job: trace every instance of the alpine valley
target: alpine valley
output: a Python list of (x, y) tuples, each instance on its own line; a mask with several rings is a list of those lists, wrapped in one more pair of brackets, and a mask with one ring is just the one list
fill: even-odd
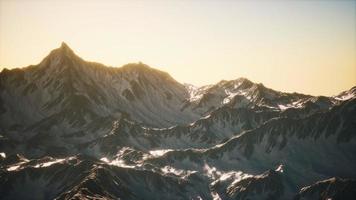
[(179, 83), (168, 74), (141, 63), (133, 63), (118, 67), (109, 67), (99, 63), (84, 61), (63, 42), (60, 48), (54, 50), (37, 65), (8, 70), (4, 69), (0, 74), (0, 199), (98, 199), (149, 200), (153, 199), (222, 200), (276, 200), (280, 199), (309, 200), (352, 200), (356, 199), (356, 87), (331, 97), (279, 92), (243, 78), (228, 81), (224, 80), (215, 84), (199, 87)]

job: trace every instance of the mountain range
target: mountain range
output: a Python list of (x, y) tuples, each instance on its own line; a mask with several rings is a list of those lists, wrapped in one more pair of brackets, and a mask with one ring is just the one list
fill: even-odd
[(10, 70), (5, 68), (0, 74), (0, 199), (186, 199), (227, 200), (292, 199), (299, 200), (356, 199), (356, 86), (332, 97), (280, 92), (244, 78), (232, 80), (223, 80), (215, 84), (198, 87), (188, 84), (181, 84), (167, 73), (150, 67), (142, 63), (132, 63), (119, 67), (109, 67), (99, 63), (85, 61), (74, 53), (67, 44), (63, 43), (60, 47), (52, 51), (39, 64)]

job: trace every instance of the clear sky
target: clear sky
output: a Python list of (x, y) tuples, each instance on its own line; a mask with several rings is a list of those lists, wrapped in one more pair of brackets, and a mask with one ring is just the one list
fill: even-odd
[(79, 55), (86, 60), (99, 62), (112, 66), (120, 66), (127, 63), (141, 61), (151, 66), (168, 72), (178, 81), (201, 85), (215, 83), (222, 79), (228, 80), (244, 77), (256, 82), (261, 82), (274, 89), (290, 92), (299, 92), (317, 95), (333, 95), (356, 85), (356, 1), (348, 0), (341, 1), (323, 0), (268, 0), (264, 1), (224, 0), (161, 1), (157, 0), (148, 1), (103, 1), (0, 0), (0, 68), (22, 67), (38, 63), (53, 49), (59, 47), (63, 40)]

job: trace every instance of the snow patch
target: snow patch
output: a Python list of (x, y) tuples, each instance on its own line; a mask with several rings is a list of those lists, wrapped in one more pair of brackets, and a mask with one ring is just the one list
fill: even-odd
[(124, 168), (135, 168), (135, 166), (131, 165), (124, 164), (126, 163), (123, 160), (119, 159), (111, 160), (111, 161), (106, 157), (104, 157), (100, 159), (102, 161), (110, 165), (116, 166)]
[(3, 152), (1, 152), (0, 155), (0, 157), (5, 158), (6, 158), (6, 154)]
[(300, 100), (298, 101), (296, 101), (289, 104), (280, 104), (279, 103), (278, 108), (283, 111), (284, 110), (286, 110), (290, 108), (302, 108), (303, 106), (303, 105)]
[(281, 110), (285, 110), (292, 107), (280, 104), (279, 106), (278, 104), (279, 109)]
[(175, 176), (180, 176), (184, 179), (185, 178), (191, 174), (195, 173), (198, 171), (185, 170), (181, 169), (177, 169), (171, 166), (166, 166), (162, 168), (161, 167), (161, 171), (166, 175), (171, 174), (177, 175)]
[(212, 87), (214, 85), (208, 85), (200, 87), (195, 86), (190, 84), (184, 84), (185, 87), (189, 94), (189, 96), (188, 101), (191, 102), (199, 101), (204, 95), (206, 90)]
[(12, 167), (7, 168), (7, 171), (14, 171), (18, 169), (20, 168), (18, 167), (20, 167), (22, 163), (21, 164), (10, 166)]
[(279, 172), (283, 173), (284, 171), (284, 165), (280, 164), (282, 165), (279, 165), (275, 171), (278, 172)]
[(346, 94), (336, 97), (335, 98), (335, 99), (343, 101), (348, 100), (355, 97), (355, 94), (351, 93), (346, 93)]
[(214, 200), (222, 200), (218, 193), (213, 191), (212, 190), (211, 195), (213, 199)]
[(173, 151), (173, 149), (163, 149), (159, 150), (153, 150), (149, 151), (149, 152), (152, 156), (157, 157), (161, 156), (168, 152)]
[(64, 159), (55, 159), (55, 160), (43, 163), (38, 164), (33, 167), (36, 168), (48, 167), (54, 164), (63, 162), (64, 161), (66, 160)]
[(205, 164), (203, 168), (203, 169), (207, 176), (213, 179), (215, 179), (220, 176), (221, 176), (221, 172), (216, 169), (216, 167), (212, 167), (207, 164)]
[(211, 115), (210, 114), (202, 117), (200, 118), (202, 119), (208, 119)]
[[(226, 95), (228, 96), (223, 99), (223, 104), (227, 104), (237, 95), (242, 93), (240, 91), (236, 92), (232, 92), (226, 89), (225, 90)], [(235, 86), (236, 88), (236, 85)]]
[(24, 161), (17, 163), (13, 165), (6, 169), (8, 171), (14, 171), (20, 169), (21, 165), (26, 163), (30, 161), (26, 159)]
[(189, 101), (192, 102), (196, 101), (202, 98), (203, 94), (201, 92), (199, 95), (198, 91), (199, 93), (199, 89), (198, 87), (191, 84), (184, 84), (184, 85), (186, 88), (189, 94)]

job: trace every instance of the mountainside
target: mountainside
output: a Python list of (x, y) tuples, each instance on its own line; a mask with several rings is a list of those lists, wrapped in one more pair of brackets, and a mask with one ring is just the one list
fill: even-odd
[(200, 87), (179, 83), (168, 74), (141, 63), (133, 63), (116, 68), (82, 60), (63, 42), (61, 47), (53, 51), (37, 65), (12, 70), (4, 69), (0, 74), (0, 199), (215, 199), (355, 199), (356, 159), (356, 86), (335, 96), (329, 97), (280, 92), (242, 78)]
[(6, 122), (2, 126), (9, 127), (30, 125), (49, 117), (53, 120), (60, 122), (64, 121), (68, 128), (73, 127), (79, 127), (95, 119), (111, 116), (117, 117), (123, 114), (132, 116), (134, 120), (155, 126), (167, 126), (190, 121), (199, 117), (193, 113), (180, 111), (182, 103), (189, 95), (183, 86), (166, 73), (151, 68), (143, 64), (128, 64), (120, 68), (106, 67), (98, 63), (86, 62), (76, 55), (64, 42), (61, 47), (52, 51), (40, 64), (21, 69), (9, 70), (4, 70), (1, 74), (3, 114), (2, 122)]

